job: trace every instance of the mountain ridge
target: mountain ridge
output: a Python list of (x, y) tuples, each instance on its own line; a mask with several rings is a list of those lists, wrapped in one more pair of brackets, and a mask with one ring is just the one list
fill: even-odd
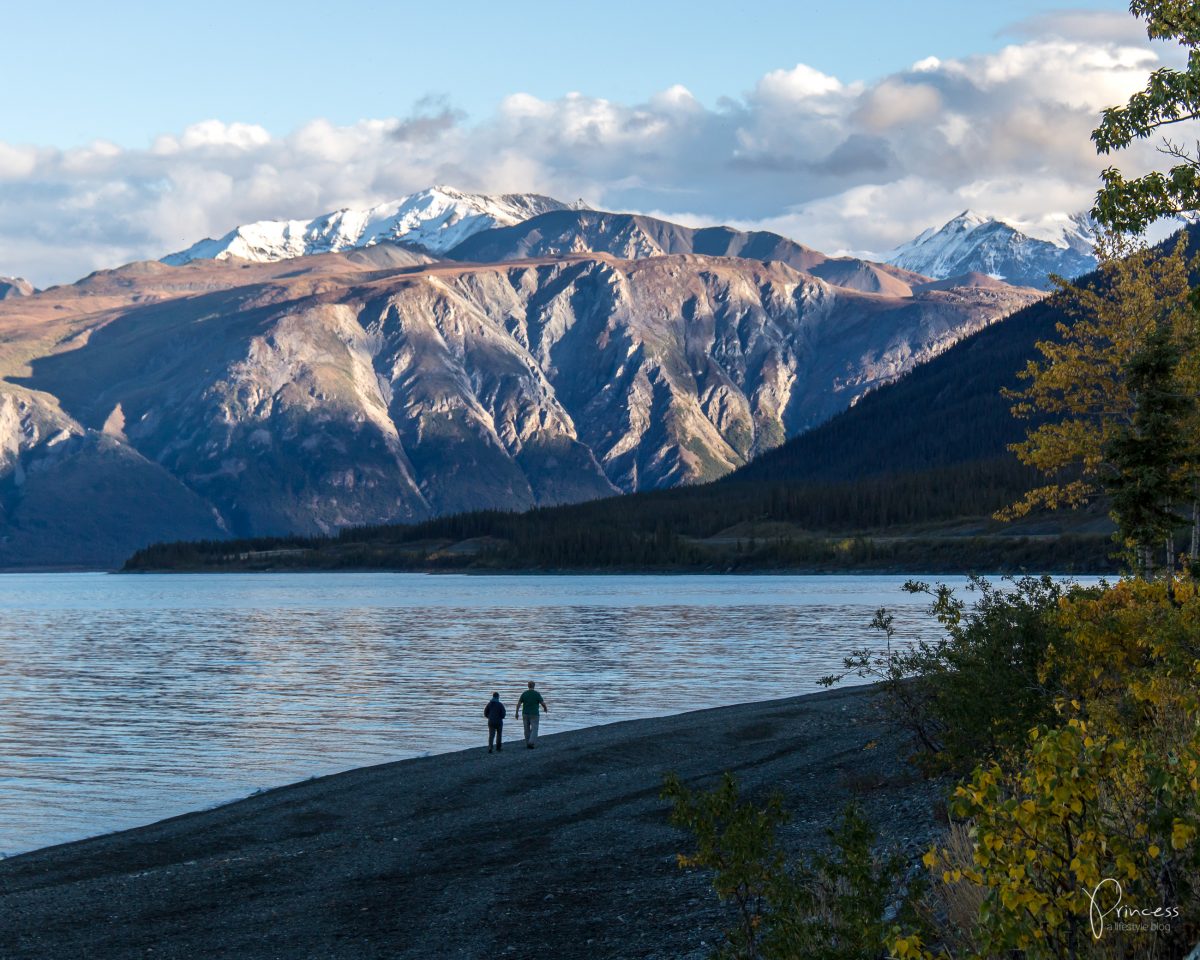
[(780, 260), (842, 285), (869, 292), (902, 293), (895, 281), (908, 285), (973, 273), (988, 275), (1018, 286), (1050, 289), (1049, 274), (1071, 277), (1093, 270), (1095, 226), (1088, 215), (1047, 215), (1036, 223), (985, 215), (969, 209), (878, 257), (829, 256), (790, 238), (764, 230), (741, 231), (725, 226), (691, 228), (643, 214), (595, 211), (581, 200), (569, 203), (539, 193), (485, 195), (439, 185), (368, 208), (344, 208), (306, 220), (265, 220), (240, 225), (217, 239), (207, 238), (161, 259), (174, 266), (198, 259), (238, 258), (259, 263), (396, 242), (428, 254), (482, 262), (581, 252), (607, 252), (625, 258), (684, 253)]
[(344, 208), (306, 220), (266, 220), (240, 225), (217, 239), (208, 238), (162, 258), (162, 262), (177, 266), (195, 259), (224, 259), (230, 256), (259, 263), (372, 246), (382, 242), (406, 243), (435, 254), (446, 250), (480, 230), (509, 225), (550, 210), (567, 209), (573, 205), (539, 194), (474, 195), (442, 184), (367, 208)]
[(498, 262), (586, 253), (603, 253), (626, 259), (685, 254), (779, 262), (843, 288), (900, 297), (911, 297), (915, 288), (932, 279), (897, 266), (847, 257), (832, 257), (782, 235), (766, 231), (740, 231), (727, 226), (692, 228), (646, 215), (589, 210), (554, 210), (510, 226), (482, 230), (446, 252), (448, 258), (466, 262)]
[(1037, 226), (999, 219), (967, 209), (938, 228), (929, 228), (912, 240), (883, 255), (885, 262), (940, 280), (953, 276), (971, 273), (985, 274), (1018, 285), (1050, 290), (1049, 274), (1056, 274), (1070, 279), (1090, 272), (1098, 265), (1094, 255), (1095, 225), (1088, 214), (1052, 216), (1046, 223)]

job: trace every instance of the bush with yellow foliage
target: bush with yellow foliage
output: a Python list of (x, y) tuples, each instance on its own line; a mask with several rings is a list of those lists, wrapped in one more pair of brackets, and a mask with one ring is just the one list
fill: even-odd
[[(936, 883), (973, 885), (984, 894), (973, 939), (977, 956), (1072, 957), (1180, 957), (1200, 935), (1200, 600), (1200, 587), (1187, 575), (1159, 581), (1125, 580), (1095, 596), (1064, 597), (1056, 616), (1061, 633), (1046, 662), (1058, 672), (1060, 723), (1032, 728), (1025, 753), (1016, 761), (994, 760), (977, 768), (956, 790), (951, 811), (969, 825), (972, 846), (970, 863), (938, 847), (925, 856)], [(939, 956), (925, 948), (910, 956)], [(902, 938), (896, 956), (909, 948)]]

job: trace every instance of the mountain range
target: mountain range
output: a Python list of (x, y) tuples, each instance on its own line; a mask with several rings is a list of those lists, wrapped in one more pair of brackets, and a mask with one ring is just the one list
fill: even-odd
[[(868, 393), (856, 404), (713, 483), (652, 491), (519, 514), (480, 512), (444, 517), (415, 525), (349, 530), (336, 538), (164, 544), (140, 552), (129, 560), (129, 569), (223, 570), (365, 568), (409, 569), (776, 570), (787, 567), (810, 570), (1045, 571), (1098, 573), (1115, 571), (1110, 521), (1103, 501), (1070, 515), (1036, 513), (1013, 525), (990, 520), (996, 510), (1015, 501), (1042, 478), (1013, 458), (1008, 446), (1022, 439), (1031, 422), (1014, 418), (1003, 389), (1019, 387), (1018, 372), (1071, 320), (1058, 297), (1045, 297), (968, 337), (896, 380)], [(1200, 228), (1189, 228), (1191, 244)]]
[[(436, 256), (485, 262), (497, 259), (499, 249), (508, 258), (604, 250), (618, 256), (639, 257), (687, 252), (779, 260), (840, 285), (872, 292), (902, 292), (893, 279), (909, 284), (979, 274), (1020, 286), (1051, 289), (1050, 274), (1073, 278), (1094, 269), (1095, 226), (1088, 214), (1048, 215), (1036, 224), (1001, 219), (969, 210), (877, 258), (881, 262), (851, 258), (832, 258), (774, 233), (737, 231), (724, 227), (694, 229), (644, 216), (593, 211), (581, 200), (569, 203), (538, 194), (479, 195), (440, 185), (370, 208), (345, 208), (308, 220), (269, 220), (240, 225), (218, 239), (205, 239), (162, 260), (174, 266), (198, 259), (239, 259), (266, 262), (367, 247), (392, 241)], [(587, 218), (589, 212), (600, 214), (612, 235), (603, 238)], [(509, 234), (495, 234), (496, 228), (512, 228)], [(557, 218), (540, 219), (540, 214), (559, 213)], [(486, 231), (486, 240), (471, 240)]]
[[(977, 274), (939, 283), (897, 267), (825, 255), (777, 235), (712, 228), (697, 231), (656, 219), (559, 206), (513, 224), (474, 229), (465, 216), (444, 216), (434, 233), (445, 252), (363, 237), (343, 251), (288, 258), (197, 257), (181, 264), (138, 263), (0, 304), (0, 564), (111, 564), (150, 540), (337, 530), (352, 525), (415, 520), (472, 508), (519, 509), (714, 479), (825, 420), (967, 336), (1040, 296)], [(468, 205), (481, 217), (535, 208), (547, 198), (506, 198)], [(449, 231), (469, 229), (472, 235), (449, 246)]]
[(381, 243), (400, 242), (440, 255), (478, 232), (501, 226), (509, 226), (550, 211), (581, 208), (582, 201), (570, 204), (537, 194), (511, 194), (491, 196), (465, 193), (448, 186), (436, 186), (371, 208), (346, 208), (309, 220), (260, 221), (239, 226), (217, 239), (205, 239), (163, 258), (163, 262), (177, 266), (193, 260), (235, 258), (257, 262), (268, 262), (371, 246)]

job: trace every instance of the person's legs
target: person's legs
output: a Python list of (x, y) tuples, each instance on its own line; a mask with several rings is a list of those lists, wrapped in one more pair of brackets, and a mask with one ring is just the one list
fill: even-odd
[(497, 732), (497, 728), (494, 724), (490, 723), (488, 725), (488, 744), (489, 752), (492, 752)]
[(496, 740), (496, 751), (502, 751), (503, 721), (497, 723), (495, 730)]
[(533, 713), (532, 716), (526, 714), (528, 726), (527, 740), (530, 747), (535, 747), (538, 733), (539, 717), (539, 713)]
[(522, 716), (523, 722), (524, 738), (528, 746), (530, 737), (531, 721), (531, 714), (527, 712)]

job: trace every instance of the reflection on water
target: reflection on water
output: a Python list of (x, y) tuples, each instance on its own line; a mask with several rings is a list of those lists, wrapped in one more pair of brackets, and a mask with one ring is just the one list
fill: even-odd
[(896, 610), (900, 636), (932, 633), (920, 601), (900, 592), (901, 577), (532, 577), (487, 577), (372, 574), (137, 576), (38, 574), (0, 577), (0, 852), (14, 852), (139, 824), (298, 779), (367, 764), (486, 743), (482, 707), (494, 688), (510, 703), (510, 715), (527, 678), (537, 679), (552, 709), (541, 732), (807, 692), (853, 648), (878, 639), (866, 626), (881, 604)]

